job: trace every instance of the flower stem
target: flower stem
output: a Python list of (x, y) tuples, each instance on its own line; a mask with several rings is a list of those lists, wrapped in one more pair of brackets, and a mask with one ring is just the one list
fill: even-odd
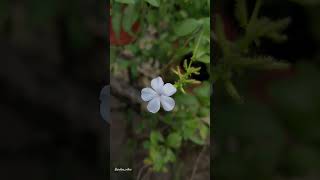
[[(192, 73), (190, 70), (193, 62), (195, 60), (199, 47), (200, 43), (202, 39), (203, 33), (204, 32), (202, 29), (198, 38), (195, 46), (193, 52), (192, 56), (189, 63), (187, 67), (187, 69), (185, 69), (186, 73), (184, 73), (182, 77), (180, 77), (178, 81), (173, 85), (176, 87), (180, 87), (182, 88), (182, 86), (186, 80), (188, 80)], [(183, 92), (183, 89), (181, 89), (182, 90)]]

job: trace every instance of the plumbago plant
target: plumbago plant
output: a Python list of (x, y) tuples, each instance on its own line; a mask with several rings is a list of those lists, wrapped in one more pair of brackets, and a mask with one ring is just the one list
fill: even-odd
[(224, 26), (223, 20), (220, 15), (216, 15), (215, 28), (213, 36), (215, 44), (217, 48), (217, 53), (215, 59), (216, 64), (213, 66), (212, 75), (214, 83), (224, 84), (223, 85), (230, 96), (239, 102), (243, 102), (243, 99), (238, 92), (232, 80), (233, 77), (241, 75), (243, 71), (250, 69), (259, 70), (264, 70), (285, 69), (289, 68), (289, 64), (283, 61), (279, 60), (267, 55), (258, 55), (254, 53), (256, 48), (260, 46), (261, 40), (262, 38), (266, 38), (278, 43), (285, 41), (288, 37), (283, 32), (290, 23), (290, 18), (286, 18), (277, 20), (272, 20), (266, 17), (259, 17), (259, 11), (262, 4), (262, 0), (257, 0), (253, 11), (249, 19), (247, 8), (246, 0), (236, 0), (235, 11), (235, 16), (243, 32), (236, 40), (232, 41), (228, 40)]
[[(168, 0), (112, 0), (111, 5), (111, 56), (111, 72), (114, 77), (122, 70), (128, 71), (131, 81), (141, 81), (148, 79), (148, 83), (144, 83), (145, 88), (135, 82), (137, 88), (141, 90), (141, 99), (150, 103), (144, 103), (142, 107), (148, 104), (146, 110), (142, 111), (143, 120), (133, 128), (136, 134), (150, 134), (143, 141), (133, 140), (140, 146), (145, 148), (147, 155), (144, 160), (145, 167), (154, 172), (168, 172), (168, 167), (177, 165), (183, 151), (187, 151), (193, 147), (206, 147), (209, 141), (210, 113), (210, 88), (209, 77), (205, 77), (210, 71), (210, 1), (204, 0), (195, 1), (183, 0), (172, 1)], [(164, 110), (160, 109), (160, 103)], [(164, 85), (163, 81), (168, 82)]]

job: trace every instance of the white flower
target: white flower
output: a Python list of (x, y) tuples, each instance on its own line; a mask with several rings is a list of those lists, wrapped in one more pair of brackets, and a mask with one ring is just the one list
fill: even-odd
[(152, 113), (156, 113), (158, 112), (160, 108), (160, 103), (165, 111), (172, 111), (175, 105), (175, 102), (173, 98), (169, 97), (175, 93), (176, 93), (176, 88), (170, 83), (166, 83), (165, 85), (161, 77), (158, 77), (153, 79), (152, 78), (151, 85), (152, 88), (143, 88), (141, 92), (141, 97), (143, 101), (149, 102), (147, 106), (148, 111)]

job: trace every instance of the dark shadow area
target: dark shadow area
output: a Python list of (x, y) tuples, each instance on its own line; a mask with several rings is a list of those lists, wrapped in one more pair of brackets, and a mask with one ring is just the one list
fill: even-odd
[(18, 179), (35, 180), (68, 180), (107, 179), (107, 125), (101, 117), (99, 110), (99, 92), (108, 83), (107, 34), (107, 20), (106, 1), (74, 1), (34, 0), (26, 2), (5, 0), (0, 3), (0, 49), (1, 54), (0, 67), (0, 112), (1, 116), (0, 133), (0, 180)]
[[(320, 114), (319, 77), (320, 73), (319, 60), (319, 38), (320, 30), (317, 21), (320, 16), (320, 4), (316, 0), (312, 3), (303, 1), (264, 1), (259, 16), (263, 16), (273, 19), (278, 19), (288, 17), (292, 18), (288, 28), (284, 31), (288, 38), (286, 42), (278, 44), (265, 39), (261, 40), (259, 47), (254, 47), (251, 54), (270, 55), (278, 59), (285, 60), (291, 64), (291, 68), (286, 70), (252, 71), (245, 72), (233, 79), (239, 92), (244, 100), (244, 104), (239, 104), (232, 100), (219, 84), (215, 84), (214, 125), (214, 148), (212, 160), (214, 179), (237, 180), (259, 179), (288, 180), (314, 180), (320, 178), (320, 151), (319, 147), (320, 139)], [(235, 40), (243, 33), (236, 22), (234, 14), (235, 1), (219, 1), (217, 9), (223, 16), (226, 35), (233, 34)], [(248, 15), (251, 14), (255, 1), (248, 1)]]

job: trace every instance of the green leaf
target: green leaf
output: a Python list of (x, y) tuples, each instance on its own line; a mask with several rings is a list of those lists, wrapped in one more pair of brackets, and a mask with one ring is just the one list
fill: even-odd
[(135, 4), (136, 1), (134, 0), (115, 0), (115, 2), (127, 4)]
[(204, 141), (206, 139), (209, 133), (209, 127), (205, 126), (207, 125), (201, 124), (199, 129), (200, 135), (200, 136)]
[(114, 11), (113, 15), (112, 16), (112, 26), (113, 30), (115, 33), (117, 38), (121, 37), (120, 36), (121, 28), (121, 23), (122, 15), (120, 11), (120, 8), (115, 7), (113, 8), (115, 8)]
[(206, 64), (209, 64), (210, 62), (210, 56), (208, 55), (204, 55), (196, 59), (197, 61), (202, 62)]
[[(199, 110), (200, 111), (204, 113), (208, 111), (201, 111), (202, 110), (208, 107), (209, 108), (210, 106), (210, 100), (211, 84), (206, 81), (204, 82), (203, 82), (201, 86), (194, 89), (193, 92), (195, 94), (199, 101), (202, 106)], [(202, 116), (208, 116), (209, 113), (205, 113), (207, 114)], [(209, 111), (211, 110), (207, 110)]]
[(210, 109), (206, 107), (202, 107), (204, 108), (200, 108), (198, 113), (199, 115), (199, 117), (208, 117), (210, 113)]
[(186, 19), (183, 21), (179, 23), (174, 27), (174, 31), (176, 35), (182, 37), (180, 36), (185, 36), (190, 34), (192, 33), (199, 28), (201, 24), (196, 19), (190, 18), (191, 19)]
[(120, 59), (117, 61), (117, 65), (118, 64), (120, 69), (125, 69), (129, 67), (132, 63), (129, 61), (125, 59)]
[(166, 154), (164, 160), (165, 158), (165, 162), (175, 162), (176, 160), (176, 156), (170, 148), (167, 148), (166, 150)]
[(184, 69), (187, 70), (188, 68), (187, 58), (186, 60), (185, 58), (183, 65)]
[[(198, 47), (195, 53), (195, 57), (193, 58), (197, 59), (209, 53), (210, 53), (208, 48), (206, 47)], [(199, 44), (201, 42), (201, 38), (199, 35), (199, 40), (198, 38)]]
[(202, 26), (205, 36), (211, 37), (210, 36), (210, 17), (208, 17), (200, 19), (201, 22), (203, 26)]
[(199, 103), (196, 97), (191, 95), (184, 94), (181, 94), (177, 95), (175, 99), (176, 99), (176, 103), (180, 105), (184, 105), (188, 107), (192, 107), (192, 109), (195, 109), (199, 107)]
[(131, 34), (133, 33), (132, 31), (132, 27), (134, 23), (138, 20), (139, 15), (135, 7), (135, 5), (128, 5), (125, 10), (123, 16), (123, 20), (122, 25), (125, 31)]
[(183, 139), (185, 139), (186, 140), (191, 138), (195, 133), (198, 126), (199, 122), (193, 119), (188, 119), (190, 120), (185, 121), (182, 126), (181, 129), (183, 137)]
[(178, 133), (172, 133), (170, 134), (169, 134), (166, 140), (166, 142), (169, 147), (175, 148), (179, 148), (181, 145), (182, 138), (180, 134)]
[(159, 142), (163, 142), (164, 140), (164, 138), (162, 134), (158, 131), (152, 131), (150, 137), (151, 144), (157, 144)]
[(160, 0), (144, 0), (153, 6), (158, 7), (160, 6)]
[(153, 145), (150, 149), (150, 155), (151, 161), (155, 164), (153, 165), (158, 166), (157, 169), (160, 169), (161, 167), (162, 162), (163, 158), (160, 151), (159, 150), (161, 149), (154, 146)]
[(200, 145), (204, 145), (205, 143), (205, 141), (201, 139), (198, 135), (194, 134), (196, 135), (191, 136), (189, 139), (196, 144)]
[(196, 95), (196, 96), (200, 97), (209, 98), (210, 96), (210, 84), (208, 82), (204, 82), (201, 86), (194, 89), (193, 91)]

